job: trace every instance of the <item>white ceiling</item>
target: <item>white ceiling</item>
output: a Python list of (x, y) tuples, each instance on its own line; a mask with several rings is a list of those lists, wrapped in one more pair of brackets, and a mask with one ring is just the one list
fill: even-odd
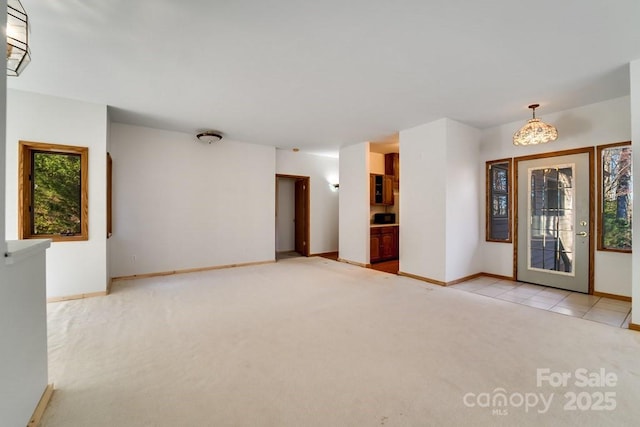
[(529, 118), (528, 103), (540, 102), (539, 115), (629, 94), (628, 62), (640, 58), (640, 0), (544, 0), (532, 1), (498, 0), (475, 1), (463, 0), (226, 0), (22, 0), (32, 22), (32, 62), (20, 78), (9, 78), (8, 87), (110, 105), (114, 121), (192, 133), (207, 128), (219, 130), (231, 139), (316, 152), (336, 150), (339, 146), (380, 138), (445, 116), (481, 128)]

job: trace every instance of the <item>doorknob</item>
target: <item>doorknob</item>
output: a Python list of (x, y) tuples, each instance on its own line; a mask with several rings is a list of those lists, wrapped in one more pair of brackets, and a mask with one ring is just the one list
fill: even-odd
[(585, 237), (589, 234), (585, 231), (581, 231), (583, 232), (577, 233), (577, 235), (583, 237)]

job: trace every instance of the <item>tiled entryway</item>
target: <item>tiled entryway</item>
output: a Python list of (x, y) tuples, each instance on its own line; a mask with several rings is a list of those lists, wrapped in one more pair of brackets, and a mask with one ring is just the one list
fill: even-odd
[(487, 296), (562, 314), (581, 318), (618, 327), (628, 328), (630, 320), (631, 303), (624, 301), (573, 292), (531, 284), (487, 277), (480, 277), (449, 287)]

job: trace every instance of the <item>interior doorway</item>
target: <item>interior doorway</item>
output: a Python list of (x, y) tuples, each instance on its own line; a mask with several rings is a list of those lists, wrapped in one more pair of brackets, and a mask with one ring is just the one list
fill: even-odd
[(594, 219), (593, 149), (588, 148), (515, 158), (516, 191), (514, 199), (516, 216), (514, 259), (515, 278), (520, 281), (585, 293), (593, 293), (593, 241)]
[(276, 174), (276, 222), (275, 226), (276, 240), (276, 260), (300, 256), (309, 256), (310, 252), (310, 180), (309, 176), (301, 176)]

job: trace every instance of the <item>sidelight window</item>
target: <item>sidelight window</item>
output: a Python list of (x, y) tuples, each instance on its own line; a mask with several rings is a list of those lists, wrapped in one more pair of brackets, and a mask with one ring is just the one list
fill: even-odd
[(632, 200), (633, 196), (632, 179), (632, 150), (630, 142), (621, 142), (597, 147), (598, 155), (598, 179), (600, 196), (599, 205), (598, 250), (603, 250), (625, 252), (630, 252), (632, 248)]
[(486, 163), (486, 240), (497, 242), (511, 242), (511, 173), (512, 163), (511, 159), (503, 159), (505, 160), (490, 161)]

